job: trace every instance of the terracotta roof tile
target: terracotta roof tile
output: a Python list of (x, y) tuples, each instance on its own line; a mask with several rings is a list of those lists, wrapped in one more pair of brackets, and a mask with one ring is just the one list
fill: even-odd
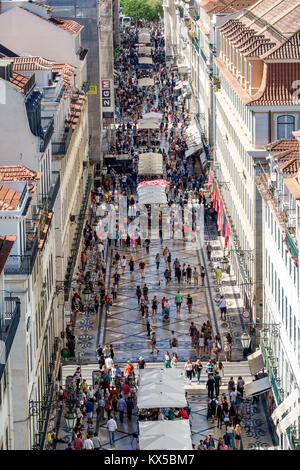
[(262, 57), (263, 59), (272, 60), (270, 59), (284, 60), (291, 59), (295, 60), (296, 59), (300, 60), (300, 30), (293, 35), (293, 36), (289, 38), (282, 44), (278, 45), (269, 52), (265, 53)]
[(299, 142), (295, 139), (280, 139), (272, 142), (266, 147), (268, 151), (277, 152), (282, 152), (288, 150), (293, 150), (299, 146)]
[(283, 179), (286, 186), (295, 199), (300, 199), (300, 181), (299, 176), (290, 176)]
[(82, 30), (84, 26), (77, 22), (73, 20), (69, 20), (51, 16), (51, 17), (48, 21), (53, 24), (73, 34), (77, 34)]
[(13, 76), (9, 78), (9, 81), (18, 88), (23, 94), (25, 91), (25, 86), (30, 79), (30, 77), (26, 77), (16, 72), (13, 72), (12, 75)]
[(25, 7), (20, 6), (19, 8), (21, 8), (26, 11), (26, 12), (36, 16), (41, 19), (46, 21), (54, 25), (71, 33), (71, 34), (75, 34), (77, 35), (84, 27), (84, 26), (77, 22), (73, 20), (71, 20), (60, 18), (53, 16), (47, 19), (47, 18), (42, 17), (36, 13), (32, 11), (29, 10)]
[(290, 62), (292, 63), (272, 63), (264, 64), (264, 68), (262, 84), (260, 89), (252, 99), (250, 105), (268, 106), (269, 105), (300, 105), (300, 99), (298, 96), (294, 96), (295, 89), (293, 88), (294, 82), (300, 78), (300, 62), (296, 63)]
[(225, 13), (223, 12), (231, 13), (235, 13), (240, 11), (245, 8), (247, 8), (255, 3), (258, 0), (201, 0), (203, 1), (198, 1), (198, 5), (203, 8), (206, 12), (211, 13)]
[(23, 165), (12, 165), (10, 166), (0, 166), (0, 181), (35, 181), (41, 179), (42, 173), (31, 170), (25, 166)]
[(52, 68), (53, 62), (50, 61), (38, 56), (33, 57), (29, 56), (31, 57), (15, 57), (14, 60), (13, 69), (16, 71), (30, 71), (47, 70)]
[(0, 274), (1, 274), (5, 266), (7, 260), (9, 256), (12, 249), (13, 245), (16, 240), (16, 236), (14, 235), (1, 235), (0, 238)]
[(11, 210), (15, 210), (18, 208), (20, 200), (21, 194), (12, 189), (11, 189), (4, 185), (0, 184), (0, 211)]

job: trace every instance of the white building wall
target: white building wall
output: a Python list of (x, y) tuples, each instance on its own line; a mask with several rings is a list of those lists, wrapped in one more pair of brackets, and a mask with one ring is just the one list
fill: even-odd
[(15, 7), (0, 15), (0, 43), (4, 44), (10, 49), (20, 55), (25, 52), (35, 56), (40, 56), (59, 63), (68, 63), (79, 68), (81, 67), (81, 62), (77, 54), (76, 43), (76, 36), (36, 15), (26, 11), (20, 7)]

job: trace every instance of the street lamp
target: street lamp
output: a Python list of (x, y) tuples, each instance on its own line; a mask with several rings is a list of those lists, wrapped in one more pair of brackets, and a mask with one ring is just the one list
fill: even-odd
[(77, 419), (77, 417), (74, 411), (68, 411), (66, 415), (64, 416), (66, 424), (69, 430), (72, 430), (75, 426)]
[(243, 349), (243, 356), (244, 358), (247, 357), (247, 354), (249, 350), (251, 342), (251, 338), (249, 334), (245, 332), (244, 332), (241, 337), (241, 341)]

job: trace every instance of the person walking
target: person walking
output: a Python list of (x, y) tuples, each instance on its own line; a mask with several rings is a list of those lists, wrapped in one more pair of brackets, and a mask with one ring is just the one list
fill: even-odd
[(131, 421), (133, 409), (134, 409), (134, 404), (133, 400), (129, 397), (126, 401), (127, 413), (128, 420)]
[(244, 388), (245, 383), (242, 377), (243, 376), (239, 376), (237, 382), (237, 392), (240, 393), (241, 398), (243, 398)]
[(152, 300), (152, 317), (154, 313), (155, 315), (157, 314), (158, 304), (158, 300), (156, 296), (154, 296), (154, 298)]
[(125, 256), (123, 256), (121, 260), (122, 275), (123, 274), (125, 274), (125, 272), (127, 261)]
[(171, 361), (171, 366), (172, 368), (177, 367), (178, 361), (178, 357), (176, 353), (174, 351)]
[(158, 271), (159, 269), (161, 259), (161, 257), (159, 253), (157, 253), (155, 258), (156, 268)]
[(194, 286), (198, 286), (199, 273), (196, 267), (195, 266), (193, 272)]
[(203, 368), (203, 366), (200, 359), (198, 359), (195, 364), (195, 371), (197, 380), (197, 384), (200, 384), (201, 373)]
[(165, 363), (164, 361), (165, 368), (171, 368), (171, 359), (170, 355), (168, 351), (166, 351), (165, 356)]
[(191, 314), (192, 312), (192, 308), (193, 300), (190, 294), (188, 294), (186, 301), (188, 309), (188, 313)]
[(227, 363), (230, 359), (230, 352), (231, 348), (229, 342), (226, 340), (225, 339), (224, 346), (225, 360)]
[(208, 394), (208, 396), (210, 399), (214, 398), (215, 382), (215, 380), (213, 376), (211, 376), (213, 375), (209, 376), (207, 381), (206, 386)]
[(145, 276), (145, 263), (142, 259), (139, 264), (139, 266), (141, 273), (141, 278), (144, 278)]
[(192, 269), (189, 263), (186, 269), (187, 278), (187, 282), (190, 286), (191, 285)]
[(226, 301), (223, 296), (222, 294), (220, 297), (219, 305), (221, 316), (221, 320), (226, 321), (227, 308)]
[(111, 417), (107, 422), (107, 428), (109, 432), (110, 445), (112, 446), (114, 444), (115, 440), (115, 432), (117, 429), (117, 424), (115, 420)]
[(192, 381), (193, 369), (193, 365), (190, 359), (188, 359), (185, 364), (184, 367), (184, 369), (186, 373), (187, 378), (188, 378), (191, 384)]
[(136, 294), (138, 301), (138, 305), (140, 305), (140, 301), (142, 294), (142, 292), (140, 286), (137, 286), (136, 290)]
[(211, 261), (211, 256), (212, 248), (210, 244), (210, 242), (208, 242), (206, 248), (207, 255), (208, 259), (208, 261)]
[(234, 438), (235, 446), (236, 450), (240, 450), (241, 446), (241, 438), (242, 440), (241, 433), (241, 428), (239, 424), (238, 423), (235, 427), (234, 432)]
[(175, 296), (175, 300), (176, 308), (177, 312), (180, 313), (182, 301), (183, 296), (180, 292), (179, 290), (178, 290)]
[(220, 376), (218, 371), (216, 371), (214, 375), (215, 385), (215, 394), (217, 398), (218, 398), (220, 391), (220, 386), (222, 385), (222, 381), (221, 376)]
[(222, 426), (224, 417), (224, 412), (221, 404), (218, 404), (216, 413), (217, 419), (217, 428), (220, 428), (221, 430)]
[(201, 275), (201, 285), (204, 286), (205, 286), (205, 275), (206, 275), (204, 266), (201, 266), (200, 277)]
[(130, 273), (133, 273), (134, 271), (135, 263), (134, 256), (131, 256), (129, 263)]
[(222, 271), (219, 266), (218, 266), (215, 272), (217, 285), (220, 286), (222, 285)]
[(156, 350), (158, 355), (159, 351), (156, 345), (157, 340), (156, 338), (156, 334), (154, 331), (152, 334), (151, 340), (152, 352), (153, 355), (155, 349)]

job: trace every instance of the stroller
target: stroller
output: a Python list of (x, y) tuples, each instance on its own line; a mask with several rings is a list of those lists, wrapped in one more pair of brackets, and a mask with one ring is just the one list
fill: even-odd
[(169, 309), (165, 308), (164, 307), (163, 314), (163, 321), (168, 320), (169, 320)]

